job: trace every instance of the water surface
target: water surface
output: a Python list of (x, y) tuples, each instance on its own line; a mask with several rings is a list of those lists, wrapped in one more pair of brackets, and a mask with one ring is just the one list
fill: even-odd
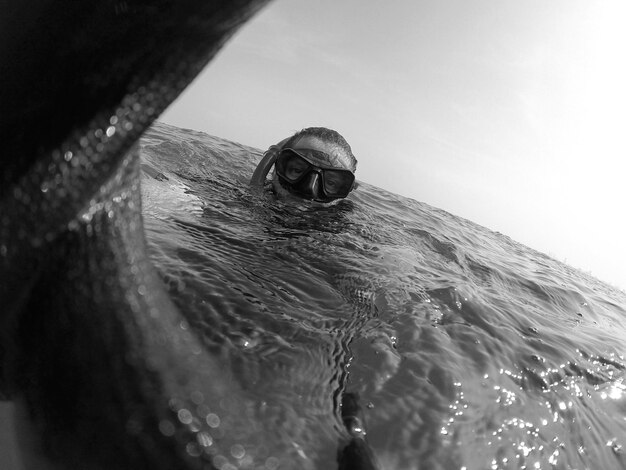
[[(359, 392), (365, 413), (369, 441), (385, 469), (626, 469), (626, 381), (625, 376), (626, 296), (600, 281), (495, 232), (441, 210), (363, 183), (345, 200), (326, 208), (277, 200), (269, 190), (257, 196), (246, 185), (262, 153), (258, 150), (201, 133), (157, 124), (141, 140), (143, 208), (150, 255), (186, 321), (179, 326), (194, 331), (247, 395), (248, 410), (244, 426), (272, 433), (258, 445), (251, 443), (233, 452), (241, 468), (335, 468), (337, 446), (346, 438), (337, 408), (343, 391)], [(209, 420), (210, 410), (204, 403), (192, 412), (197, 419)]]

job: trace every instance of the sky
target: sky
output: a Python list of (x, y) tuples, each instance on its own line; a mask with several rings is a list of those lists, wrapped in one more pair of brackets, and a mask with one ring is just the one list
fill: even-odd
[(346, 138), (359, 161), (357, 179), (445, 210), (498, 232), (626, 290), (626, 222), (622, 205), (626, 198), (626, 43), (626, 1), (620, 0), (365, 0), (276, 0), (245, 25), (159, 120), (263, 149), (310, 125), (334, 128)]

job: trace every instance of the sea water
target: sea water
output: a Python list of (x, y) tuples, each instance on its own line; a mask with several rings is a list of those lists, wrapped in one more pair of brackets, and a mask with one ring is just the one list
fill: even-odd
[(201, 133), (156, 123), (141, 140), (143, 213), (151, 258), (185, 320), (179, 327), (193, 330), (255, 404), (247, 420), (270, 429), (269, 446), (256, 448), (254, 458), (268, 468), (336, 468), (336, 452), (346, 436), (338, 413), (342, 392), (358, 392), (369, 443), (384, 469), (626, 469), (626, 295), (608, 285), (496, 232), (418, 201), (402, 197), (364, 183), (345, 200), (329, 206), (278, 200), (269, 188), (257, 194), (247, 184), (262, 151)]

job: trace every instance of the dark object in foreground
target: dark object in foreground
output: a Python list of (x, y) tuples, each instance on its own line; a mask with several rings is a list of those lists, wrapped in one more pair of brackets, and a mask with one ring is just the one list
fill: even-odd
[[(0, 137), (4, 150), (0, 176), (0, 398), (14, 400), (26, 468), (103, 470), (115, 468), (192, 469), (227, 468), (233, 446), (266, 434), (251, 430), (248, 436), (231, 437), (225, 423), (247, 418), (235, 405), (242, 402), (242, 392), (192, 334), (180, 328), (183, 317), (171, 301), (146, 254), (139, 188), (139, 155), (131, 149), (143, 132), (189, 83), (240, 25), (269, 0), (157, 0), (152, 2), (108, 0), (64, 3), (36, 0), (32, 2), (8, 1), (0, 18)], [(193, 419), (199, 396), (226, 420)], [(226, 396), (234, 405), (219, 409), (217, 405)]]
[[(201, 389), (208, 403), (224, 396), (241, 396), (213, 356), (201, 347), (194, 335), (178, 328), (183, 318), (171, 301), (146, 254), (139, 186), (139, 155), (131, 149), (141, 135), (213, 57), (229, 36), (268, 0), (110, 0), (66, 2), (12, 0), (3, 4), (0, 26), (0, 136), (3, 148), (0, 183), (0, 398), (14, 400), (26, 468), (137, 469), (206, 469), (225, 464), (229, 457), (212, 438), (206, 422), (195, 425), (188, 413), (195, 406), (191, 397)], [(229, 413), (235, 420), (241, 413), (233, 409)]]
[(339, 470), (377, 470), (380, 468), (374, 455), (365, 438), (366, 434), (362, 420), (359, 416), (361, 413), (358, 394), (354, 393), (345, 393), (342, 398), (342, 403), (341, 412), (343, 422), (351, 438), (346, 446), (339, 450), (338, 455)]

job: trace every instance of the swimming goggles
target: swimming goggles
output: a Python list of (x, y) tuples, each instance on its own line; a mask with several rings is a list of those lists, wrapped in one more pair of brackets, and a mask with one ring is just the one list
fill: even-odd
[(288, 183), (296, 188), (304, 179), (316, 172), (321, 178), (322, 183), (321, 188), (326, 198), (345, 198), (353, 188), (355, 179), (354, 175), (350, 170), (334, 168), (328, 166), (328, 156), (323, 152), (310, 149), (300, 149), (296, 150), (289, 148), (281, 150), (275, 163), (276, 173)]

